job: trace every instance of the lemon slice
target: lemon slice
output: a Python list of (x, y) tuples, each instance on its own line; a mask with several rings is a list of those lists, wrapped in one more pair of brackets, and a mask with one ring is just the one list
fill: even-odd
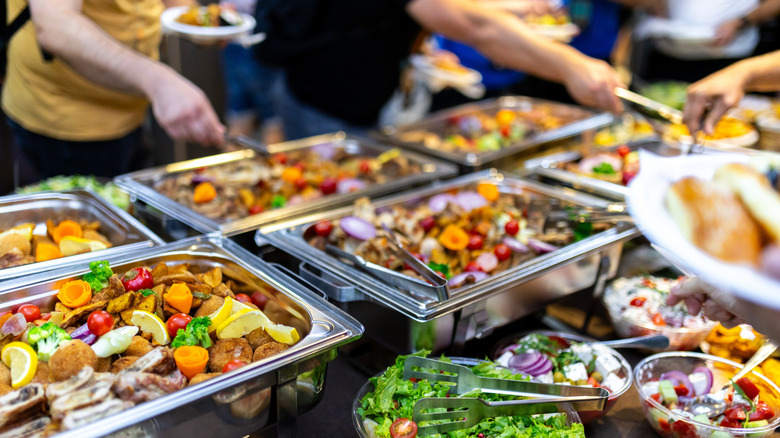
[(211, 321), (211, 325), (209, 327), (209, 332), (216, 330), (218, 326), (228, 318), (232, 313), (233, 305), (238, 302), (229, 297), (226, 297), (222, 306), (213, 313), (209, 315)]
[(73, 236), (65, 236), (60, 240), (59, 247), (63, 256), (67, 256), (101, 250), (108, 248), (108, 247), (105, 243), (95, 240), (86, 239)]
[(279, 324), (270, 326), (266, 326), (265, 330), (275, 341), (286, 344), (291, 345), (298, 341), (300, 338), (298, 333), (296, 329), (292, 327)]
[(231, 298), (232, 302), (232, 307), (231, 311), (230, 316), (232, 316), (238, 313), (239, 311), (244, 310), (258, 310), (255, 308), (247, 305), (237, 300)]
[(171, 342), (165, 323), (157, 316), (149, 312), (138, 310), (134, 310), (131, 319), (131, 324), (139, 327), (141, 331), (150, 333), (156, 342), (161, 345), (166, 345)]
[(237, 313), (231, 316), (218, 327), (216, 332), (218, 339), (238, 338), (243, 336), (258, 328), (274, 325), (261, 311), (257, 310), (242, 309)]
[(31, 223), (26, 223), (14, 227), (5, 231), (0, 234), (0, 238), (4, 237), (11, 234), (15, 234), (19, 235), (23, 237), (29, 241), (32, 239), (32, 235), (35, 225)]
[(31, 382), (36, 373), (38, 361), (36, 352), (27, 344), (23, 342), (12, 342), (4, 347), (0, 355), (3, 363), (10, 368), (12, 388), (17, 389)]

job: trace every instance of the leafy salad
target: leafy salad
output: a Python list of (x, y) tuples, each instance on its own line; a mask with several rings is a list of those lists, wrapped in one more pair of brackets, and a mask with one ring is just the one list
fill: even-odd
[(81, 188), (89, 188), (95, 191), (98, 195), (122, 209), (128, 210), (130, 206), (130, 196), (111, 182), (103, 184), (93, 176), (73, 175), (75, 176), (56, 176), (42, 181), (36, 184), (19, 188), (16, 192), (20, 194), (29, 193), (34, 193), (44, 191), (60, 191)]
[[(411, 421), (415, 404), (419, 400), (425, 397), (448, 397), (449, 384), (415, 379), (403, 380), (404, 363), (408, 356), (399, 356), (394, 365), (390, 366), (383, 374), (370, 379), (374, 389), (362, 398), (357, 412), (368, 430), (378, 437), (385, 438), (411, 438), (416, 436), (417, 426)], [(495, 438), (521, 437), (562, 438), (579, 438), (585, 436), (582, 423), (567, 424), (567, 418), (563, 413), (559, 415), (499, 417), (485, 419), (472, 428), (450, 432), (445, 435), (431, 435), (435, 437), (465, 438), (470, 437)], [(517, 374), (492, 362), (487, 361), (470, 368), (477, 376), (518, 380), (530, 380), (528, 376)], [(509, 400), (522, 398), (503, 395), (482, 393), (477, 390), (461, 397), (479, 397), (487, 401)], [(431, 352), (423, 350), (412, 355), (425, 357)], [(450, 361), (445, 356), (439, 360)]]

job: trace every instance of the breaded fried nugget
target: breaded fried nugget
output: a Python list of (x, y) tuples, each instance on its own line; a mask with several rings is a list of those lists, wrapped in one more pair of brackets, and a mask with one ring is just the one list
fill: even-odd
[(196, 375), (191, 379), (190, 380), (188, 386), (191, 386), (221, 375), (221, 373), (200, 373)]
[(140, 357), (132, 356), (125, 356), (113, 362), (110, 369), (110, 373), (116, 374), (128, 367), (137, 361)]
[(252, 359), (253, 362), (261, 360), (279, 353), (289, 348), (289, 346), (278, 342), (273, 341), (264, 344), (257, 348), (254, 352)]
[(273, 342), (273, 338), (261, 327), (254, 330), (245, 336), (246, 339), (249, 343), (253, 350), (269, 342)]
[(112, 365), (112, 361), (111, 357), (103, 358), (98, 357), (97, 364), (96, 368), (94, 370), (95, 372), (100, 373), (105, 373), (110, 371)]
[(139, 357), (143, 356), (152, 350), (153, 348), (150, 342), (141, 336), (134, 336), (132, 339), (130, 344), (123, 354), (126, 356), (130, 356)]
[(37, 383), (45, 385), (49, 383), (49, 367), (47, 363), (42, 361), (38, 361), (36, 372), (31, 382), (32, 383)]
[(252, 348), (246, 340), (242, 338), (236, 338), (232, 339), (222, 339), (217, 341), (209, 350), (209, 358), (208, 367), (211, 372), (220, 373), (224, 365), (231, 360), (236, 359), (242, 360), (247, 363), (251, 362), (253, 352)]
[(224, 303), (224, 298), (216, 295), (212, 295), (209, 299), (204, 301), (195, 313), (195, 317), (209, 316), (220, 308)]
[(52, 355), (49, 361), (49, 382), (55, 382), (64, 381), (76, 374), (85, 366), (89, 366), (96, 370), (98, 358), (90, 346), (79, 340), (70, 340), (62, 343)]
[(11, 385), (11, 380), (12, 382), (10, 368), (9, 368), (4, 364), (0, 361), (0, 385)]
[(0, 396), (1, 396), (13, 391), (13, 388), (9, 385), (2, 383), (0, 383)]

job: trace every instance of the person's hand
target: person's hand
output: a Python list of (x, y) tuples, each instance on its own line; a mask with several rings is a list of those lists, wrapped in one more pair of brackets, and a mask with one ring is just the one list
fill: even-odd
[(683, 121), (688, 127), (693, 137), (702, 129), (706, 134), (712, 134), (717, 121), (731, 108), (737, 105), (743, 97), (746, 79), (738, 67), (733, 66), (717, 72), (689, 86), (687, 93), (687, 98), (683, 113)]
[(547, 14), (553, 14), (555, 11), (550, 1), (544, 0), (481, 0), (481, 6), (502, 10), (520, 16), (524, 16), (528, 15), (533, 16), (539, 16)]
[(742, 25), (741, 19), (732, 19), (720, 24), (716, 30), (714, 44), (717, 46), (724, 46), (730, 43), (735, 38), (739, 31)]
[(705, 316), (714, 321), (718, 321), (727, 328), (731, 328), (744, 322), (743, 320), (730, 311), (736, 307), (736, 302), (733, 297), (718, 289), (713, 287), (698, 278), (694, 277), (684, 279), (673, 288), (666, 302), (669, 305), (674, 305), (680, 302), (684, 302), (690, 314), (697, 315), (703, 308)]
[(614, 93), (616, 87), (626, 88), (619, 78), (616, 71), (606, 62), (582, 56), (569, 64), (568, 73), (563, 77), (563, 82), (571, 96), (581, 104), (598, 107), (616, 114), (623, 112), (623, 105)]
[(151, 102), (154, 115), (158, 122), (171, 138), (177, 141), (193, 141), (206, 146), (222, 146), (225, 129), (204, 93), (193, 84), (179, 75), (172, 72), (169, 74), (161, 76), (149, 98)]

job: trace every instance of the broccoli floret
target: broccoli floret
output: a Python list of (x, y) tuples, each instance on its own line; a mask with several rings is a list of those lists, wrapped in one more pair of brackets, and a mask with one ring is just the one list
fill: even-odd
[(94, 292), (99, 292), (108, 284), (108, 280), (113, 274), (113, 272), (109, 266), (109, 262), (104, 260), (105, 261), (93, 261), (89, 263), (90, 272), (84, 275), (82, 279), (88, 283)]
[(28, 333), (28, 341), (31, 346), (36, 349), (39, 360), (48, 362), (51, 356), (62, 342), (72, 339), (70, 335), (63, 329), (51, 322), (47, 322), (41, 326), (32, 328)]
[(177, 334), (172, 343), (172, 348), (177, 348), (181, 346), (188, 346), (199, 345), (205, 348), (209, 348), (212, 344), (208, 329), (211, 324), (211, 319), (208, 317), (197, 317), (188, 323), (186, 330), (178, 330)]
[(144, 297), (146, 297), (155, 293), (153, 290), (149, 289), (142, 289), (137, 292), (141, 293)]

